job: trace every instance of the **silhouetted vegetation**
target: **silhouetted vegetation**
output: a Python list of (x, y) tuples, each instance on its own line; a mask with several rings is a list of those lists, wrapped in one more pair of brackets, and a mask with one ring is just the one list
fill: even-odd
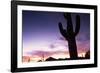
[(50, 57), (45, 60), (47, 61), (51, 61), (58, 60), (52, 57)]
[(90, 59), (90, 51), (87, 51), (85, 55), (85, 58)]
[(58, 61), (71, 60), (78, 60), (87, 59), (89, 58), (81, 57), (77, 57), (77, 59), (67, 58), (62, 59), (64, 58), (62, 58), (56, 59), (52, 57), (47, 58), (45, 61)]
[(76, 39), (75, 38), (78, 33), (79, 33), (80, 27), (80, 16), (78, 15), (76, 15), (76, 27), (74, 32), (73, 27), (73, 23), (71, 15), (71, 13), (64, 13), (64, 18), (65, 18), (67, 22), (67, 26), (66, 29), (63, 29), (63, 27), (61, 22), (59, 22), (59, 28), (60, 32), (64, 38), (68, 41), (69, 51), (71, 60), (72, 59), (77, 59), (78, 57), (77, 48), (76, 43)]
[[(42, 55), (42, 58), (36, 62), (40, 62), (51, 61), (58, 61), (71, 60), (77, 60), (90, 59), (90, 51), (87, 51), (85, 55), (85, 56), (74, 58), (58, 58), (58, 59), (51, 57), (46, 58), (48, 59), (44, 59), (44, 55)], [(30, 57), (26, 56), (23, 56), (23, 62), (30, 62), (31, 61)]]
[(37, 61), (40, 62), (42, 62), (42, 60)]

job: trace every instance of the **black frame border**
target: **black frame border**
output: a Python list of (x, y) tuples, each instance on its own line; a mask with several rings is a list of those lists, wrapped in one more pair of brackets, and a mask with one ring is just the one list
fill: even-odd
[[(88, 5), (74, 4), (55, 3), (40, 2), (26, 1), (11, 1), (11, 72), (19, 72), (32, 71), (36, 71), (51, 70), (65, 69), (69, 69), (82, 68), (97, 67), (97, 6), (95, 5)], [(74, 65), (70, 65), (56, 66), (37, 67), (20, 68), (17, 68), (17, 6), (19, 5), (23, 5), (36, 6), (40, 6), (55, 7), (60, 7), (67, 8), (65, 7), (70, 8), (74, 8), (89, 9), (93, 9), (94, 11), (94, 49), (95, 47), (94, 54), (94, 64), (88, 64)]]

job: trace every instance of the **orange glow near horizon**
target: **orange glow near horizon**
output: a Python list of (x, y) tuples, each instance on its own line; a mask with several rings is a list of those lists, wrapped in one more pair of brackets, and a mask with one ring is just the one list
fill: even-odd
[[(43, 57), (35, 56), (26, 56), (28, 57), (24, 56), (23, 59), (24, 61), (23, 62), (35, 62), (44, 61), (48, 58), (51, 57), (57, 59), (61, 59), (70, 58), (69, 54), (61, 53), (63, 54), (59, 53), (61, 54), (54, 54), (50, 56), (47, 57), (46, 55), (43, 59)], [(78, 55), (78, 57), (83, 57), (84, 58), (86, 53), (84, 52), (80, 52)], [(30, 61), (29, 60), (30, 58)]]

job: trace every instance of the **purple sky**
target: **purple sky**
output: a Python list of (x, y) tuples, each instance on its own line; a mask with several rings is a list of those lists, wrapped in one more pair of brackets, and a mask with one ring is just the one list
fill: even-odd
[[(63, 13), (61, 12), (50, 12), (34, 11), (25, 11), (25, 9), (22, 13), (22, 20), (23, 20), (22, 22), (23, 26), (22, 30), (23, 42), (23, 55), (29, 54), (34, 55), (36, 55), (33, 53), (40, 51), (38, 52), (43, 51), (43, 53), (46, 52), (50, 52), (51, 54), (51, 50), (53, 52), (60, 51), (64, 51), (68, 52), (68, 49), (67, 42), (60, 33), (59, 31), (58, 24), (60, 21), (63, 25), (65, 29), (67, 25), (66, 22), (65, 18), (63, 17)], [(80, 17), (81, 22), (79, 34), (76, 37), (77, 44), (78, 50), (78, 51), (82, 51), (86, 50), (85, 51), (89, 50), (90, 46), (90, 15), (86, 13), (72, 13), (73, 26), (77, 25), (75, 23), (75, 17), (77, 14), (81, 16)]]

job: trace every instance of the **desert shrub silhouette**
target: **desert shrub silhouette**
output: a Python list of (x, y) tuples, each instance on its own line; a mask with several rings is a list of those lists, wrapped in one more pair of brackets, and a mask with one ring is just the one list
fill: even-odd
[(79, 32), (80, 28), (80, 16), (78, 15), (76, 15), (76, 24), (75, 31), (74, 33), (73, 26), (73, 22), (72, 24), (73, 21), (72, 20), (71, 13), (65, 13), (63, 14), (65, 19), (66, 19), (67, 25), (66, 29), (63, 29), (62, 23), (60, 21), (59, 24), (59, 28), (61, 35), (68, 41), (69, 51), (71, 60), (72, 59), (77, 59), (78, 57), (77, 47), (76, 43), (76, 39), (75, 38)]
[(58, 60), (52, 57), (50, 57), (45, 60), (47, 61), (53, 61)]
[(90, 51), (87, 51), (85, 55), (86, 60), (87, 59), (90, 59)]

